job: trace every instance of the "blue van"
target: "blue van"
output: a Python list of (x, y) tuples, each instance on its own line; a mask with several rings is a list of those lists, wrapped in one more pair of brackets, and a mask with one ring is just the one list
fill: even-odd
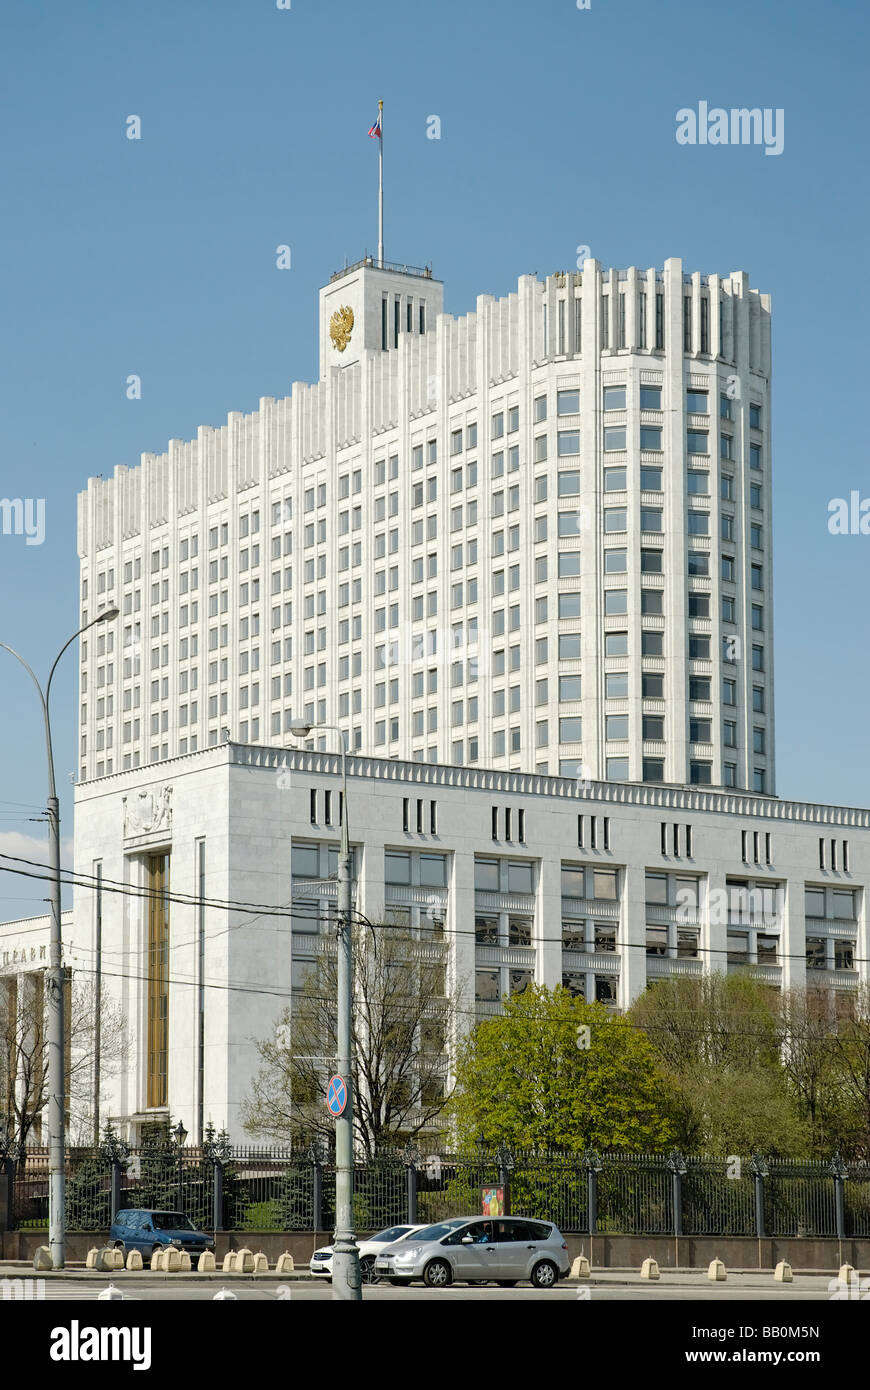
[(190, 1255), (193, 1268), (197, 1265), (200, 1254), (215, 1247), (215, 1240), (205, 1233), (197, 1230), (186, 1216), (179, 1212), (139, 1209), (119, 1210), (109, 1232), (109, 1244), (126, 1253), (137, 1249), (142, 1255), (144, 1263), (149, 1263), (153, 1254), (165, 1247), (172, 1245)]

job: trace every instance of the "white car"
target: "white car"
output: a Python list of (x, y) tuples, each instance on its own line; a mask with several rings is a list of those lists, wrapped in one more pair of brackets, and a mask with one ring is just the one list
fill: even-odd
[[(377, 1277), (374, 1271), (375, 1257), (384, 1246), (400, 1241), (417, 1231), (424, 1228), (420, 1225), (396, 1225), (379, 1232), (364, 1240), (358, 1242), (362, 1283), (375, 1282)], [(309, 1270), (312, 1275), (332, 1278), (333, 1245), (327, 1245), (316, 1250), (310, 1259)]]

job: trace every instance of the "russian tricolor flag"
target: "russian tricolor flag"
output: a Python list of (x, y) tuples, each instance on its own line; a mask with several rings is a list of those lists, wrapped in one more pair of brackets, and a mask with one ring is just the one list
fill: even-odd
[(374, 124), (373, 124), (368, 133), (370, 138), (382, 138), (381, 115), (380, 112)]

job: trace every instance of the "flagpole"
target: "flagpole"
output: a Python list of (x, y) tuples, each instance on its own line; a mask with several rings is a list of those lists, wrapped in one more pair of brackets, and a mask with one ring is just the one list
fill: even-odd
[(379, 233), (378, 256), (379, 267), (383, 269), (384, 255), (383, 222), (383, 100), (379, 100), (379, 119), (381, 132), (379, 142)]

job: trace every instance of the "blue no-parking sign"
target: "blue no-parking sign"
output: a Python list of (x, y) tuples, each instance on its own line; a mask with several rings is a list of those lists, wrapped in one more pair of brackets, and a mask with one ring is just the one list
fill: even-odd
[(347, 1086), (344, 1079), (339, 1075), (335, 1075), (330, 1078), (327, 1088), (326, 1104), (329, 1111), (333, 1116), (337, 1117), (341, 1115), (345, 1109), (348, 1097)]

